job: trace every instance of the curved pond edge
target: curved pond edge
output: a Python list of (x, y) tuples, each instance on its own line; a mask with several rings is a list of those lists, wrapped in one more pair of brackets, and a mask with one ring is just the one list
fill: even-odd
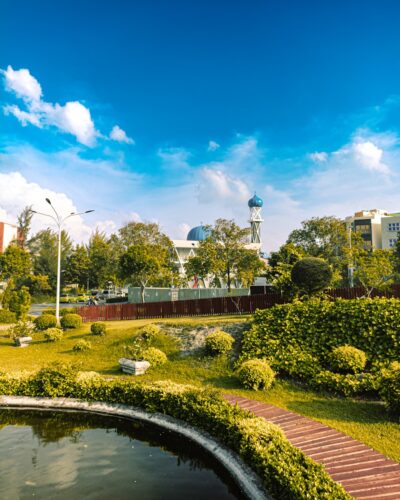
[(258, 475), (248, 466), (242, 460), (239, 455), (220, 443), (205, 432), (193, 427), (178, 419), (159, 413), (150, 413), (136, 407), (119, 404), (113, 404), (98, 402), (88, 402), (70, 398), (49, 398), (18, 396), (0, 396), (0, 408), (16, 408), (54, 410), (59, 411), (63, 410), (85, 412), (114, 417), (120, 417), (132, 420), (139, 420), (150, 423), (179, 434), (195, 442), (217, 459), (228, 472), (232, 478), (239, 486), (247, 497), (252, 500), (273, 500), (272, 496), (266, 492)]

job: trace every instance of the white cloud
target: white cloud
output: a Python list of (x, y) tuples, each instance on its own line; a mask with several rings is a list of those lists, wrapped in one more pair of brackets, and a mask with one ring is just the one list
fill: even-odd
[(15, 105), (7, 105), (3, 107), (4, 114), (13, 114), (23, 125), (31, 124), (40, 128), (47, 126), (53, 126), (61, 131), (75, 136), (78, 142), (87, 146), (95, 146), (96, 138), (99, 134), (96, 130), (89, 109), (77, 101), (70, 101), (63, 105), (50, 103), (41, 99), (42, 93), (40, 84), (30, 73), (28, 69), (23, 69), (14, 71), (12, 67), (8, 66), (7, 70), (2, 72), (5, 79), (5, 88), (19, 97), (23, 99), (26, 106), (26, 110), (21, 109)]
[(127, 136), (126, 132), (117, 125), (115, 125), (111, 131), (109, 135), (110, 139), (114, 140), (118, 142), (129, 144), (134, 144), (135, 142), (133, 139)]
[(167, 148), (163, 149), (159, 149), (157, 154), (162, 160), (164, 167), (171, 169), (184, 170), (190, 167), (188, 161), (191, 155), (188, 151), (183, 148)]
[(177, 234), (177, 238), (180, 239), (186, 240), (188, 234), (192, 226), (186, 223), (181, 223), (178, 225)]
[(8, 91), (12, 91), (19, 97), (27, 101), (39, 101), (42, 95), (42, 90), (39, 83), (30, 73), (28, 69), (13, 70), (13, 68), (9, 65), (6, 70), (0, 70), (3, 74), (5, 79), (5, 86)]
[(376, 146), (373, 142), (369, 141), (364, 142), (358, 142), (353, 145), (353, 149), (356, 160), (358, 161), (360, 165), (368, 170), (373, 171), (384, 174), (390, 174), (390, 168), (386, 164), (382, 162), (383, 150)]
[(204, 167), (200, 173), (200, 181), (198, 198), (200, 203), (219, 202), (246, 201), (250, 196), (250, 191), (245, 182), (238, 178), (233, 177), (225, 173), (221, 170)]
[(310, 159), (315, 162), (326, 162), (328, 158), (328, 154), (325, 152), (316, 152), (309, 154)]
[(112, 220), (105, 220), (103, 221), (98, 221), (96, 224), (96, 230), (100, 232), (104, 233), (109, 236), (117, 231), (117, 227), (116, 223)]
[(210, 151), (215, 151), (220, 148), (220, 145), (216, 142), (212, 140), (210, 140), (208, 144), (208, 146), (207, 150)]

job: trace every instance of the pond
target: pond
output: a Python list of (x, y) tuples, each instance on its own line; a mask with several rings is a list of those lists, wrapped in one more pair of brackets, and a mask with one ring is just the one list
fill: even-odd
[(216, 460), (196, 444), (174, 433), (146, 423), (118, 418), (69, 411), (22, 410), (0, 409), (0, 457), (1, 463), (0, 486), (0, 497), (8, 500), (29, 498), (58, 499), (84, 498), (91, 499), (108, 499), (114, 497), (120, 499), (142, 498), (146, 500), (159, 499), (240, 499), (245, 497), (228, 474)]

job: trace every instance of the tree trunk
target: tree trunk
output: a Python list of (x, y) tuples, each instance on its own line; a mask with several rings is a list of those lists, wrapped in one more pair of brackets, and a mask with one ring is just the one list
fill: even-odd
[(141, 288), (140, 286), (141, 292), (141, 301), (143, 305), (145, 302), (145, 286), (142, 282), (141, 284)]
[(230, 295), (231, 289), (231, 283), (230, 268), (230, 264), (228, 264), (227, 271), (227, 278), (228, 292)]

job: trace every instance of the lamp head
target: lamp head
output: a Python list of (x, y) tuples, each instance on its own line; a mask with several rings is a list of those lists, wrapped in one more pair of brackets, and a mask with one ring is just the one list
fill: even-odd
[(88, 210), (83, 213), (89, 213), (94, 212), (93, 208), (92, 210)]
[(45, 201), (49, 204), (51, 205), (51, 202), (49, 198), (45, 198)]

